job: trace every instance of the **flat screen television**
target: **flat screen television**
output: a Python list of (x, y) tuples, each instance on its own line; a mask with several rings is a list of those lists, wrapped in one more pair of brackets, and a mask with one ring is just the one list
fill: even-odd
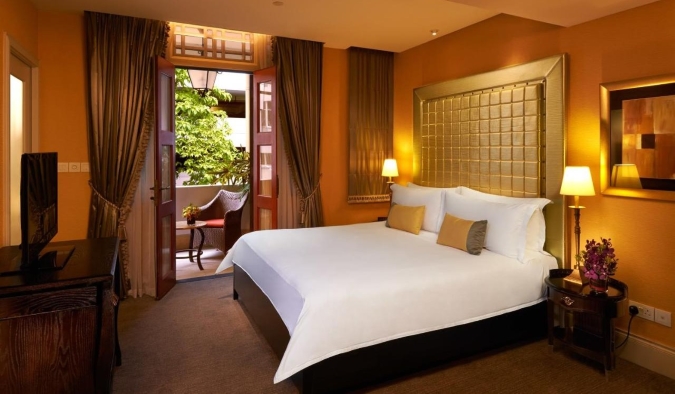
[(26, 272), (49, 270), (57, 270), (63, 268), (74, 251), (74, 246), (61, 244), (47, 246), (58, 232), (58, 163), (57, 152), (49, 153), (27, 153), (21, 156), (20, 207), (21, 245), (0, 248), (0, 275), (11, 275)]
[(26, 153), (21, 156), (21, 174), (20, 197), (21, 213), (21, 269), (28, 269), (35, 266), (40, 260), (40, 254), (45, 247), (58, 232), (58, 205), (57, 201), (58, 193), (57, 153)]

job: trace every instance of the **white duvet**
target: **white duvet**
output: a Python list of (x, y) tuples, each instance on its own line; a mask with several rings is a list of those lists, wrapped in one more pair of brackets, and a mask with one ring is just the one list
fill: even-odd
[(532, 305), (543, 299), (543, 280), (548, 274), (548, 269), (557, 268), (555, 259), (542, 253), (529, 252), (525, 263), (485, 250), (477, 257), (459, 250), (436, 244), (436, 234), (426, 232), (416, 235), (385, 227), (383, 222), (365, 224), (305, 229), (260, 231), (243, 235), (225, 258), (218, 271), (235, 264), (247, 272), (270, 299), (291, 333), (290, 341), (274, 378), (276, 383), (311, 365), (329, 357), (363, 347), (402, 337), (468, 323)]

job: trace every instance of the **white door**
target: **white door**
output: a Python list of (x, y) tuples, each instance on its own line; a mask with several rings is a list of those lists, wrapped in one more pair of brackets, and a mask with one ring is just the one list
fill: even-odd
[(32, 127), (31, 123), (32, 113), (32, 68), (18, 57), (10, 53), (9, 82), (9, 190), (9, 237), (10, 245), (17, 245), (21, 243), (20, 213), (20, 169), (21, 155), (32, 151)]

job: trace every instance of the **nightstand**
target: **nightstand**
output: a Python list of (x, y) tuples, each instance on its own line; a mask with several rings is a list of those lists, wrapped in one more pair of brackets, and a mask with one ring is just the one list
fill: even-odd
[(588, 285), (580, 285), (564, 281), (565, 277), (573, 271), (569, 269), (553, 269), (545, 280), (547, 286), (548, 308), (548, 337), (549, 345), (554, 346), (555, 343), (561, 343), (570, 349), (576, 352), (603, 364), (606, 372), (615, 368), (614, 337), (614, 319), (623, 316), (628, 310), (628, 287), (623, 283), (610, 277), (608, 292), (601, 294), (592, 294)]

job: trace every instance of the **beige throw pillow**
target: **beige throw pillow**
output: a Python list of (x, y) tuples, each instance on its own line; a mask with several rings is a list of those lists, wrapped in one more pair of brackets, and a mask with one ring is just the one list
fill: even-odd
[(412, 233), (416, 235), (419, 234), (424, 220), (425, 206), (417, 206), (417, 207), (394, 204), (392, 204), (387, 220), (386, 225), (388, 227)]
[(443, 245), (448, 246), (462, 250), (474, 255), (478, 255), (481, 253), (485, 240), (487, 224), (487, 220), (473, 221), (462, 219), (446, 213), (438, 235), (437, 243)]

